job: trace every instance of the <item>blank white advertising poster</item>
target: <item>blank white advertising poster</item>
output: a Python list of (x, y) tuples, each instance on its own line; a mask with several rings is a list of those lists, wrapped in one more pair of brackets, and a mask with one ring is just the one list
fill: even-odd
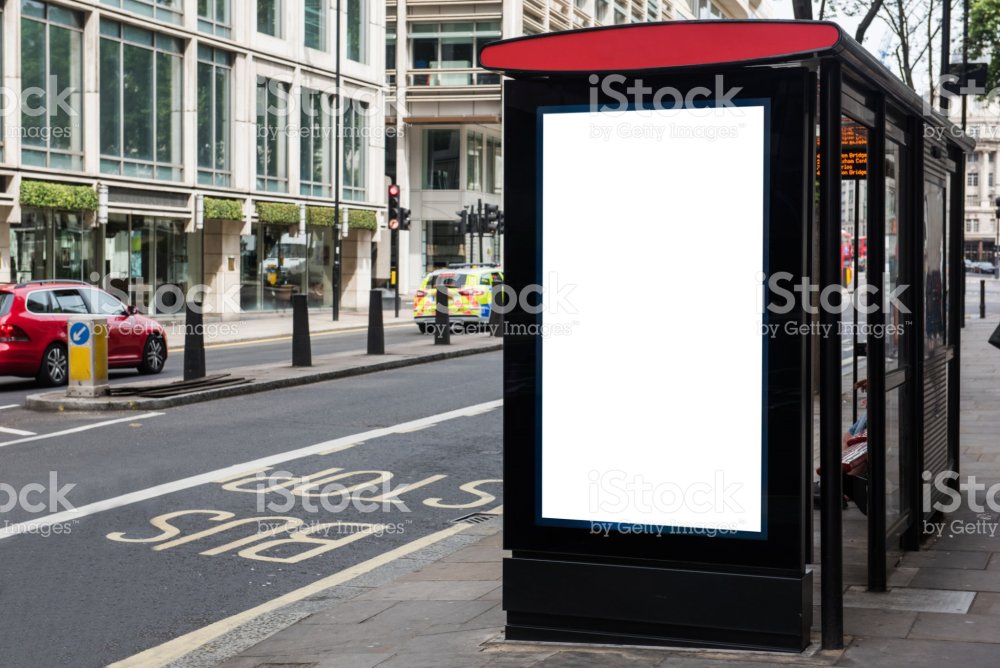
[(543, 269), (541, 523), (584, 525), (670, 534), (763, 536), (762, 497), (765, 492), (762, 444), (763, 357), (759, 291), (764, 263), (765, 185), (765, 106), (703, 109), (555, 112), (542, 114)]

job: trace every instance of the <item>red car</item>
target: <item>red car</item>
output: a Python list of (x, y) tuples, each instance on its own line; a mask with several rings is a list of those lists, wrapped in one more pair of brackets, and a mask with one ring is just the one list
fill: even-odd
[(159, 323), (138, 313), (135, 307), (126, 306), (114, 296), (92, 285), (70, 281), (36, 281), (15, 285), (0, 285), (0, 375), (35, 377), (43, 385), (56, 386), (68, 383), (67, 329), (69, 316), (92, 314), (107, 318), (109, 330), (108, 355), (109, 368), (136, 368), (143, 374), (156, 374), (162, 371), (167, 358), (166, 333)]

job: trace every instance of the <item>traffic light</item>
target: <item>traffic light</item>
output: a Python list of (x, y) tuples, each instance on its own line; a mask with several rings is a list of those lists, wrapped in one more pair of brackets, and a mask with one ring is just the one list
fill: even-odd
[(399, 229), (407, 232), (410, 228), (411, 222), (411, 211), (407, 208), (399, 207)]
[(1000, 197), (995, 198), (996, 214), (997, 219), (1000, 219)]
[(394, 231), (400, 229), (401, 221), (400, 193), (402, 192), (397, 184), (393, 184), (388, 187), (388, 209), (387, 214), (388, 228)]
[(469, 231), (469, 213), (467, 209), (463, 209), (455, 212), (458, 219), (455, 231), (457, 235), (464, 237)]
[(484, 208), (485, 214), (485, 230), (491, 234), (498, 232), (501, 214), (499, 205), (490, 204), (486, 204)]
[(505, 218), (504, 214), (501, 210), (498, 214), (497, 229), (498, 234), (502, 235), (505, 234)]

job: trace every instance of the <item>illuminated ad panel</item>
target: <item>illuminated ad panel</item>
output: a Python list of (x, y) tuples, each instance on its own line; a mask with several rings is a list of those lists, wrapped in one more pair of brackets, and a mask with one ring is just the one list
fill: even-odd
[(765, 269), (769, 107), (766, 102), (749, 100), (736, 106), (603, 112), (581, 107), (550, 107), (539, 109), (544, 300), (541, 377), (543, 411), (536, 523), (542, 525), (757, 539), (766, 539), (765, 347), (759, 290)]

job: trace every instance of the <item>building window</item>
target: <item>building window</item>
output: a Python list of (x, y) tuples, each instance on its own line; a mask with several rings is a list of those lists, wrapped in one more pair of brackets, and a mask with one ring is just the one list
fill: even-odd
[(367, 46), (365, 24), (367, 20), (367, 9), (365, 0), (347, 0), (346, 53), (346, 57), (350, 60), (361, 63), (367, 63)]
[(347, 200), (364, 201), (366, 197), (367, 139), (366, 123), (369, 108), (366, 102), (348, 99), (345, 102), (343, 130), (343, 174), (342, 197)]
[(283, 34), (282, 16), (283, 8), (283, 0), (257, 0), (257, 28), (258, 32), (280, 38)]
[(624, 24), (628, 23), (628, 12), (626, 3), (616, 0), (614, 8), (614, 24)]
[(978, 219), (975, 219), (973, 223), (973, 232), (975, 233), (979, 233), (980, 229), (980, 223)]
[(277, 192), (288, 192), (288, 138), (287, 125), (288, 103), (288, 84), (258, 76), (257, 83), (257, 121), (256, 125), (257, 139), (257, 190)]
[(183, 0), (101, 0), (105, 4), (110, 5), (144, 16), (154, 18), (161, 21), (177, 24), (182, 24)]
[(972, 230), (972, 224), (974, 219), (966, 219), (965, 224), (965, 229), (966, 233), (970, 233)]
[(659, 19), (660, 8), (658, 0), (647, 0), (646, 5), (646, 17), (648, 21), (658, 21)]
[(501, 138), (495, 137), (487, 137), (486, 150), (486, 192), (494, 194), (502, 194), (503, 188), (503, 171), (502, 148)]
[(595, 5), (595, 17), (598, 22), (602, 24), (607, 24), (608, 20), (610, 5), (610, 0), (596, 0)]
[(977, 195), (966, 195), (966, 204), (969, 206), (978, 206), (979, 200)]
[(25, 165), (76, 170), (82, 169), (83, 141), (82, 113), (83, 109), (82, 83), (83, 67), (82, 39), (83, 15), (57, 6), (31, 0), (23, 0), (21, 29), (22, 123), (22, 161)]
[(467, 156), (466, 161), (467, 183), (467, 190), (481, 192), (483, 189), (483, 155), (484, 145), (482, 133), (474, 132), (469, 132), (467, 140)]
[(332, 177), (332, 141), (333, 137), (332, 120), (333, 98), (314, 90), (302, 89), (301, 98), (300, 123), (300, 191), (303, 195), (319, 197), (330, 197)]
[(500, 82), (496, 74), (474, 72), (478, 50), (485, 43), (496, 40), (501, 36), (500, 22), (490, 22), (469, 23), (414, 23), (411, 33), (411, 68), (418, 70), (445, 70), (438, 74), (414, 74), (413, 85), (449, 86), (484, 85), (494, 85)]
[(697, 17), (700, 19), (719, 19), (723, 18), (722, 11), (715, 3), (710, 0), (698, 0), (698, 12)]
[(390, 85), (395, 85), (395, 75), (397, 54), (396, 47), (396, 23), (391, 22), (386, 25), (386, 58), (385, 62), (386, 72), (386, 83)]
[(305, 0), (304, 5), (304, 42), (307, 47), (319, 50), (326, 50), (326, 6), (327, 0)]
[(198, 0), (198, 27), (200, 31), (222, 37), (229, 38), (231, 34), (232, 21), (231, 16), (231, 0)]
[(974, 152), (968, 155), (968, 162), (973, 163), (977, 163), (978, 161), (979, 156), (978, 152)]
[(967, 176), (967, 186), (978, 186), (979, 182), (978, 173), (976, 172), (970, 172)]
[(203, 185), (227, 187), (231, 185), (231, 160), (232, 92), (231, 88), (233, 58), (230, 53), (200, 45), (198, 49), (198, 182)]
[(423, 188), (433, 190), (459, 190), (459, 167), (460, 133), (458, 129), (431, 129), (424, 132), (423, 142), (424, 160)]
[(182, 171), (181, 142), (182, 44), (178, 39), (116, 22), (101, 20), (100, 68), (101, 114), (100, 125), (101, 149), (101, 169), (102, 173), (166, 180), (180, 180)]

